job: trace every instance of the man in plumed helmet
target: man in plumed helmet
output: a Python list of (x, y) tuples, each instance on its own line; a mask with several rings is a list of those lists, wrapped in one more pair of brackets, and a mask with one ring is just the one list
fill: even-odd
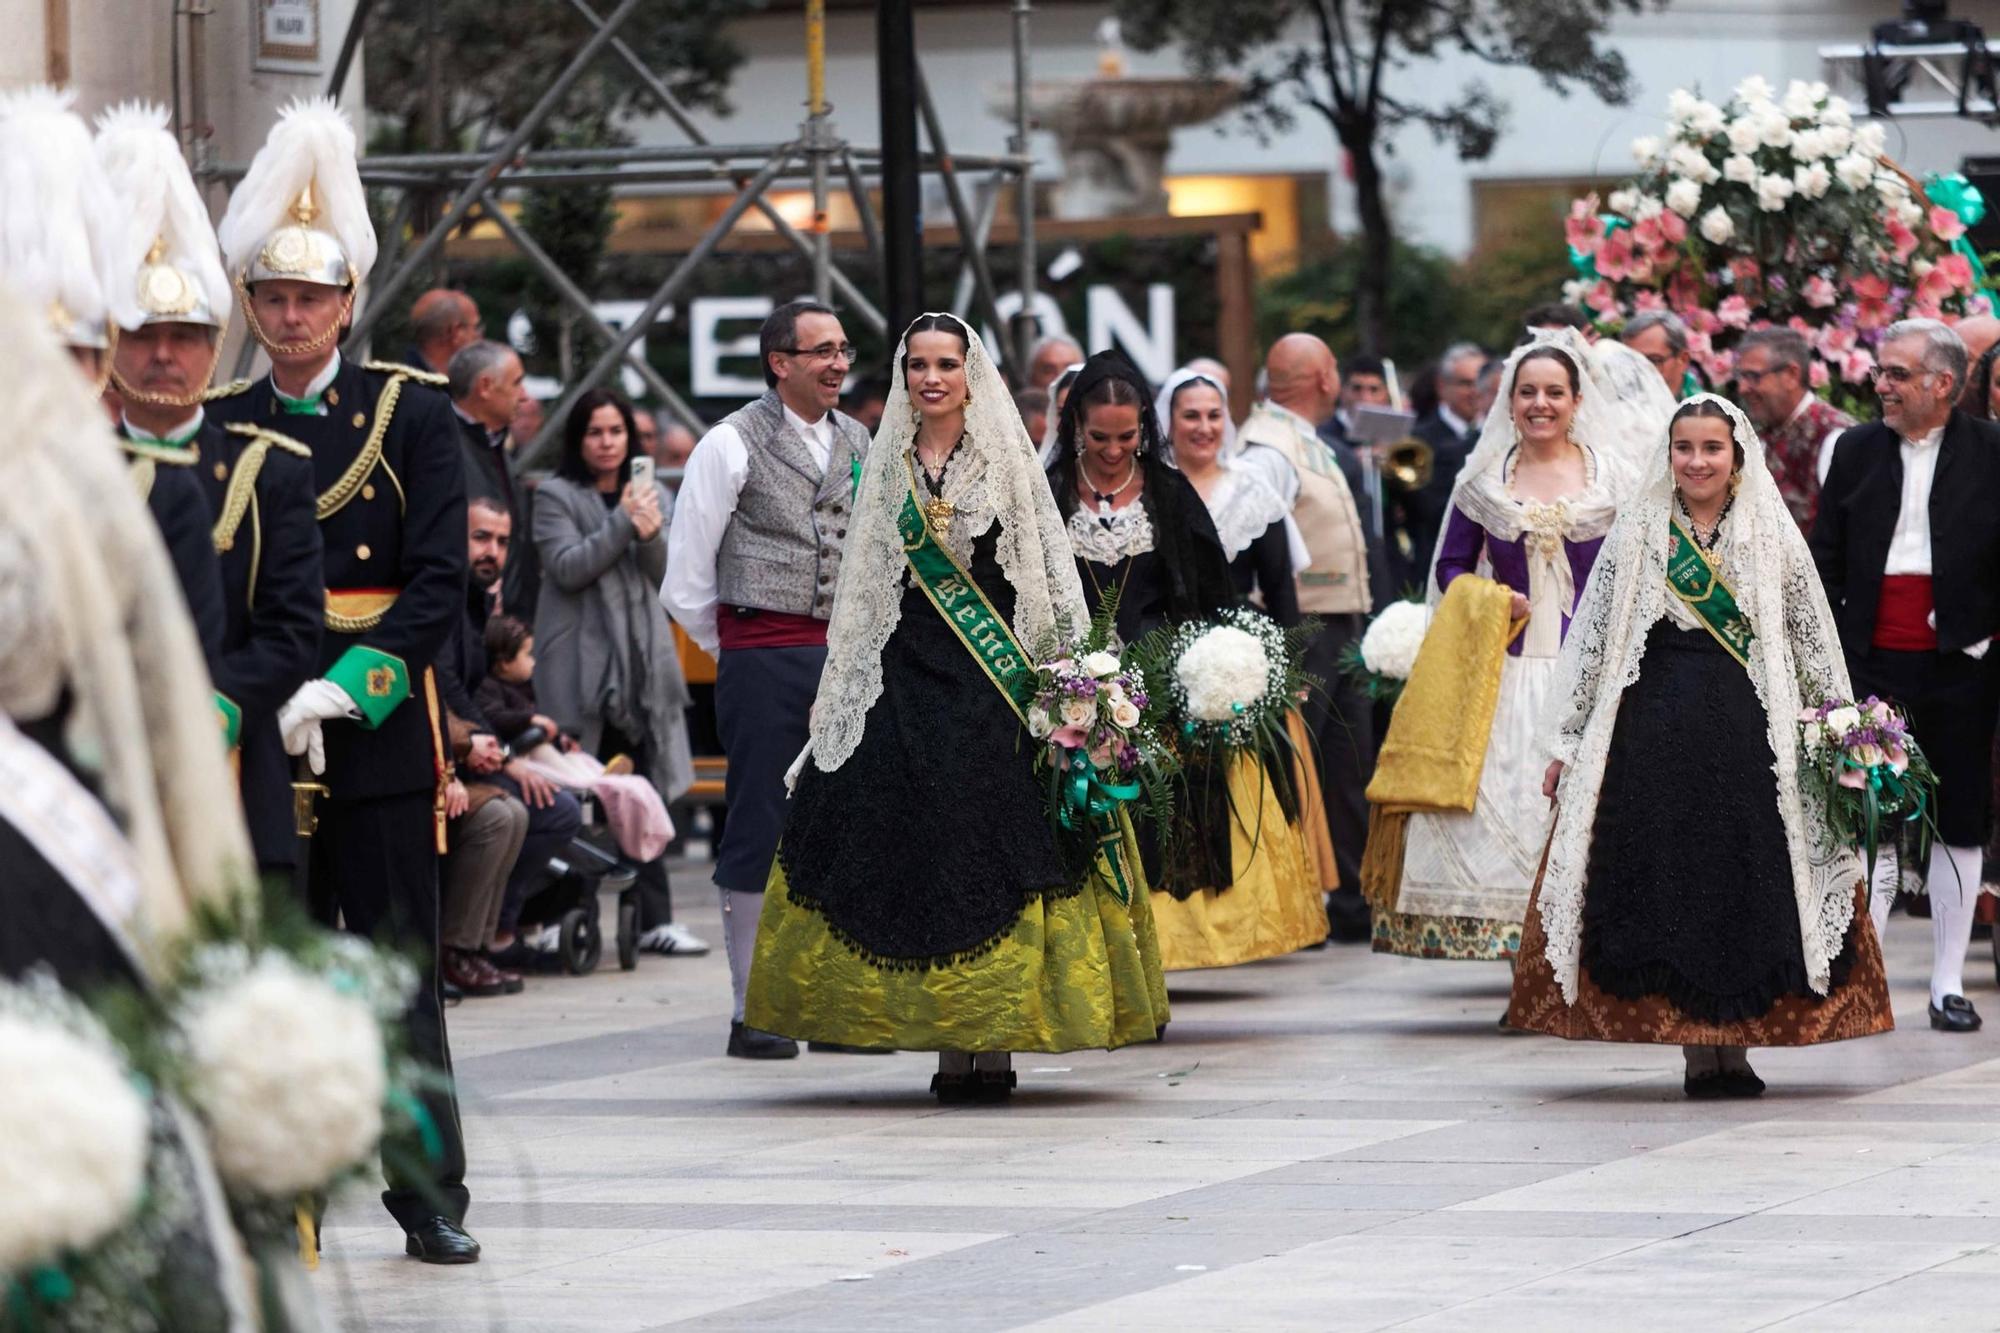
[(120, 436), (143, 460), (165, 450), (185, 457), (215, 519), (211, 535), (222, 573), (224, 627), (211, 672), (227, 739), (236, 747), (244, 808), (260, 870), (289, 878), (297, 847), (290, 768), (277, 727), (278, 709), (317, 671), (323, 599), (311, 456), (306, 446), (259, 423), (217, 423), (202, 406), (232, 302), (212, 225), (169, 127), (165, 107), (134, 104), (113, 109), (100, 120), (95, 152), (120, 209), (131, 220), (125, 261), (111, 281), (127, 288), (138, 306), (138, 320), (120, 331), (109, 374), (121, 409)]
[[(102, 389), (119, 325), (135, 325), (140, 317), (135, 293), (117, 274), (129, 248), (130, 215), (113, 194), (94, 156), (88, 127), (71, 107), (71, 93), (37, 85), (0, 97), (0, 280), (31, 309), (43, 311), (83, 372)], [(221, 579), (211, 540), (213, 518), (194, 472), (194, 456), (186, 449), (127, 441), (131, 476), (160, 530), (209, 665), (216, 665), (226, 620)]]
[[(464, 479), (455, 423), (439, 377), (391, 363), (355, 362), (336, 347), (376, 253), (350, 124), (329, 99), (288, 105), (232, 197), (218, 233), (248, 329), (271, 357), (269, 375), (228, 385), (209, 401), (210, 413), (222, 420), (282, 432), (310, 449), (323, 554), (324, 628), (314, 674), (278, 711), (285, 750), (306, 760), (325, 788), (310, 846), (309, 886), (316, 912), (420, 957), (425, 974), (407, 1021), (414, 1054), (450, 1073), (438, 979), (438, 854), (442, 846), (444, 785), (450, 775), (433, 664), (463, 604), (466, 571)], [(386, 1162), (385, 1204), (406, 1232), (408, 1253), (430, 1263), (474, 1263), (480, 1247), (465, 1231), (464, 1152), (455, 1099), (447, 1087), (428, 1098), (443, 1149), (425, 1178), (413, 1178)]]

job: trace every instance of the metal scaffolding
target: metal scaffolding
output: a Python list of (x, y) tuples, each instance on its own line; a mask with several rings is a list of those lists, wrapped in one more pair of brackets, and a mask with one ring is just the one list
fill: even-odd
[[(576, 399), (629, 365), (675, 416), (697, 431), (705, 424), (635, 348), (659, 313), (673, 301), (744, 216), (754, 209), (811, 266), (813, 291), (823, 300), (837, 301), (877, 335), (892, 337), (885, 306), (831, 261), (830, 192), (839, 187), (849, 193), (878, 283), (916, 257), (898, 250), (920, 238), (914, 193), (884, 188), (885, 210), (893, 198), (906, 215), (879, 221), (869, 191), (902, 172), (937, 175), (957, 228), (962, 256), (955, 301), (1010, 339), (1012, 367), (1025, 367), (1036, 331), (1033, 160), (1028, 151), (1028, 30), (1032, 0), (1012, 0), (1014, 121), (1006, 154), (953, 155), (913, 50), (909, 58), (926, 152), (911, 135), (907, 162), (892, 141), (881, 150), (855, 146), (837, 132), (825, 94), (825, 2), (806, 0), (807, 116), (796, 139), (783, 143), (716, 145), (706, 137), (660, 76), (617, 34), (645, 0), (621, 0), (603, 15), (587, 0), (568, 0), (592, 31), (526, 116), (496, 144), (478, 151), (368, 156), (360, 164), (365, 184), (398, 193), (396, 211), (367, 284), (368, 300), (346, 342), (362, 345), (392, 303), (433, 267), (449, 235), (469, 222), (488, 219), (593, 335), (609, 344), (591, 366), (568, 382), (536, 438), (521, 445), (523, 459), (535, 459), (552, 444)], [(590, 299), (500, 204), (503, 192), (576, 187), (719, 183), (733, 187), (735, 196), (622, 330), (613, 330), (594, 312)], [(593, 63), (608, 56), (628, 67), (688, 142), (603, 149), (531, 149), (527, 147)], [(986, 245), (1003, 188), (1016, 186), (1021, 309), (1011, 326), (1001, 316)], [(327, 88), (338, 99), (360, 44), (373, 0), (356, 0)], [(766, 197), (772, 186), (802, 182), (812, 190), (813, 219), (801, 232)], [(405, 247), (423, 201), (449, 197), (450, 203)], [(233, 182), (244, 172), (241, 165), (200, 163), (203, 179)], [(189, 104), (201, 104), (203, 67), (190, 61)], [(244, 373), (256, 348), (246, 340), (236, 373)], [(981, 175), (968, 193), (966, 172)]]

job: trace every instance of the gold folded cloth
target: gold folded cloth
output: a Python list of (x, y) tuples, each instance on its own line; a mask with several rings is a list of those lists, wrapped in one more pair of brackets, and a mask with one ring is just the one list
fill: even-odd
[(1411, 674), (1397, 702), (1366, 796), (1389, 814), (1422, 811), (1471, 811), (1474, 807), (1496, 707), (1507, 646), (1516, 628), (1509, 622), (1513, 589), (1487, 578), (1466, 574), (1454, 579), (1434, 613)]

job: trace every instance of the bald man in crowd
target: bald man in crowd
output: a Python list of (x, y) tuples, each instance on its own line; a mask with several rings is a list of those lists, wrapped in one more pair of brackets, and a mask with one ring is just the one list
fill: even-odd
[(1359, 894), (1361, 858), (1367, 834), (1367, 807), (1364, 792), (1375, 753), (1371, 703), (1348, 683), (1338, 667), (1341, 652), (1361, 635), (1373, 603), (1372, 565), (1380, 563), (1380, 551), (1371, 551), (1356, 498), (1362, 491), (1360, 464), (1352, 449), (1323, 432), (1339, 403), (1340, 377), (1336, 359), (1322, 339), (1295, 332), (1277, 340), (1266, 359), (1267, 399), (1252, 410), (1240, 433), (1248, 448), (1267, 448), (1282, 456), (1292, 474), (1292, 516), (1306, 544), (1310, 562), (1296, 573), (1299, 607), (1322, 621), (1322, 629), (1306, 650), (1305, 670), (1326, 684), (1305, 705), (1306, 722), (1314, 735), (1340, 883), (1328, 910), (1336, 939), (1367, 939), (1367, 909)]
[(476, 303), (463, 291), (437, 288), (426, 291), (418, 297), (411, 310), (413, 348), (405, 357), (406, 363), (442, 376), (448, 375), (451, 359), (461, 349), (482, 339), (481, 317)]
[(1046, 389), (1069, 367), (1083, 362), (1085, 358), (1082, 347), (1072, 338), (1066, 335), (1057, 334), (1044, 337), (1035, 344), (1030, 353), (1028, 386), (1039, 389)]

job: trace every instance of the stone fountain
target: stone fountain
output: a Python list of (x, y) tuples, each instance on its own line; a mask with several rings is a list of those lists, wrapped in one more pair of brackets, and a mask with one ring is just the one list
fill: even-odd
[[(1053, 196), (1054, 216), (1069, 219), (1161, 215), (1168, 210), (1163, 180), (1165, 160), (1175, 128), (1207, 122), (1234, 105), (1240, 95), (1240, 84), (1226, 79), (1128, 77), (1118, 21), (1108, 18), (1099, 27), (1098, 76), (1088, 80), (1037, 80), (1029, 85), (1029, 109), (1033, 126), (1056, 134), (1065, 173)], [(989, 104), (997, 114), (1012, 118), (1012, 89), (994, 89), (989, 95)]]

